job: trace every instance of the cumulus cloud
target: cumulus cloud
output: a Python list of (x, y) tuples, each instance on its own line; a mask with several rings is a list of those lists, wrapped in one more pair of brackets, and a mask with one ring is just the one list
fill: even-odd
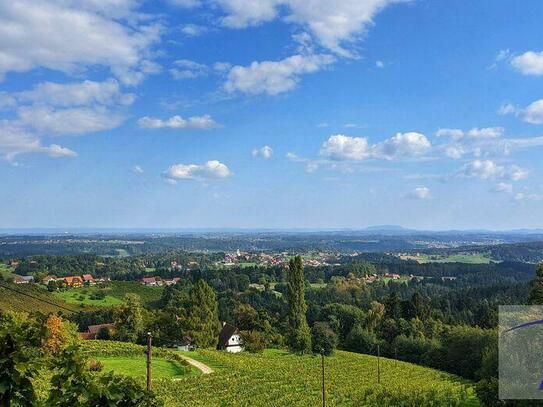
[(384, 62), (380, 60), (377, 60), (375, 63), (376, 67), (380, 69), (384, 68), (385, 66)]
[(491, 160), (474, 160), (464, 165), (460, 172), (460, 176), (471, 178), (477, 178), (485, 180), (490, 179), (508, 179), (514, 181), (518, 181), (527, 178), (528, 172), (524, 169), (515, 165), (507, 166), (500, 165)]
[(76, 156), (74, 152), (55, 144), (44, 146), (42, 139), (48, 136), (79, 135), (107, 130), (120, 126), (124, 121), (124, 116), (119, 110), (133, 102), (135, 95), (122, 91), (118, 81), (113, 78), (102, 82), (98, 82), (87, 80), (82, 82), (64, 83), (44, 82), (38, 84), (29, 90), (8, 95), (10, 102), (7, 107), (14, 111), (14, 118), (3, 123), (4, 129), (9, 128), (11, 134), (20, 134), (24, 145), (14, 148), (13, 143), (4, 136), (0, 143), (4, 146), (4, 150), (14, 151), (18, 154), (29, 153), (43, 153), (52, 157), (69, 156)]
[(200, 36), (201, 35), (207, 32), (207, 28), (205, 26), (194, 24), (186, 24), (181, 28), (181, 32), (186, 35), (192, 37)]
[(533, 124), (543, 124), (543, 99), (541, 99), (533, 102), (524, 109), (521, 110), (520, 115), (523, 120), (528, 123)]
[(421, 200), (429, 199), (431, 197), (430, 190), (429, 188), (425, 187), (417, 187), (412, 190), (408, 195), (409, 198)]
[(44, 82), (37, 85), (31, 90), (18, 93), (14, 96), (22, 102), (29, 102), (54, 106), (64, 107), (73, 106), (86, 106), (98, 104), (105, 105), (129, 105), (133, 103), (135, 95), (131, 93), (123, 93), (117, 80), (110, 79), (102, 82), (98, 82), (87, 80), (82, 82), (65, 84), (49, 82)]
[(137, 123), (139, 127), (153, 129), (167, 128), (174, 129), (193, 129), (206, 130), (218, 127), (218, 124), (209, 115), (199, 116), (193, 116), (185, 119), (178, 115), (177, 115), (165, 120), (146, 116), (138, 119)]
[(543, 124), (543, 99), (540, 99), (533, 102), (526, 107), (525, 108), (517, 107), (511, 104), (507, 104), (500, 107), (499, 112), (501, 115), (513, 114), (519, 117), (524, 121), (531, 124)]
[(398, 133), (394, 136), (380, 143), (371, 146), (365, 137), (353, 137), (342, 135), (333, 135), (321, 145), (320, 155), (333, 160), (359, 161), (371, 158), (388, 160), (399, 159), (405, 159), (422, 156), (431, 149), (431, 144), (425, 136), (419, 133), (413, 132), (406, 133)]
[(221, 179), (229, 177), (233, 175), (230, 169), (224, 164), (216, 160), (212, 160), (202, 164), (176, 164), (169, 167), (162, 175), (167, 181), (174, 183), (185, 180), (198, 180)]
[(78, 72), (92, 66), (107, 66), (117, 78), (126, 83), (134, 83), (141, 80), (149, 66), (147, 62), (151, 46), (160, 39), (161, 26), (138, 14), (139, 1), (133, 0), (79, 1), (72, 0), (60, 1), (21, 0), (0, 2), (0, 78), (9, 72), (26, 72), (39, 67), (70, 73)]
[(276, 95), (291, 90), (297, 85), (300, 75), (317, 72), (333, 62), (334, 58), (329, 55), (319, 55), (313, 54), (307, 55), (297, 54), (279, 61), (254, 61), (248, 66), (234, 66), (230, 68), (224, 88), (228, 93), (239, 92), (254, 95), (263, 94)]
[(422, 134), (414, 132), (409, 132), (407, 133), (399, 133), (387, 140), (374, 146), (373, 151), (374, 149), (373, 155), (378, 158), (383, 158), (389, 160), (400, 158), (410, 158), (424, 155), (426, 153), (430, 150), (431, 144), (427, 138)]
[(76, 157), (77, 153), (67, 148), (57, 144), (43, 145), (42, 141), (34, 134), (28, 132), (22, 127), (4, 120), (0, 122), (0, 153), (6, 160), (11, 161), (17, 156), (21, 154), (36, 153), (45, 154), (53, 158), (64, 157)]
[(373, 23), (373, 19), (377, 13), (390, 4), (400, 2), (400, 0), (337, 0), (333, 2), (326, 0), (313, 0), (309, 1), (295, 0), (261, 0), (257, 1), (237, 0), (216, 0), (226, 14), (222, 19), (222, 23), (228, 27), (239, 28), (256, 25), (270, 21), (280, 16), (287, 22), (300, 25), (304, 28), (324, 47), (340, 55), (349, 57), (353, 56), (353, 52), (345, 46), (354, 41), (359, 35), (364, 34), (368, 27)]
[(371, 157), (371, 149), (367, 139), (362, 137), (352, 137), (339, 134), (330, 136), (322, 145), (319, 154), (333, 160), (341, 160), (360, 161)]
[(144, 171), (141, 166), (137, 165), (136, 165), (131, 168), (131, 170), (132, 172), (137, 175), (140, 175), (144, 173)]
[(183, 59), (174, 61), (174, 67), (169, 70), (169, 71), (173, 78), (178, 80), (187, 79), (195, 79), (199, 77), (207, 75), (208, 69), (205, 65), (189, 60)]
[(99, 107), (93, 108), (82, 107), (61, 109), (56, 110), (47, 106), (30, 106), (18, 108), (18, 115), (21, 123), (41, 133), (46, 133), (52, 135), (79, 135), (92, 132), (96, 132), (111, 129), (119, 126), (124, 120), (123, 116)]
[(524, 75), (532, 75), (539, 76), (543, 75), (543, 52), (528, 51), (520, 55), (515, 56), (511, 58), (511, 65), (517, 70)]
[(266, 145), (264, 147), (258, 148), (253, 149), (252, 152), (253, 157), (260, 157), (266, 159), (267, 159), (271, 158), (273, 154), (273, 150), (270, 146)]

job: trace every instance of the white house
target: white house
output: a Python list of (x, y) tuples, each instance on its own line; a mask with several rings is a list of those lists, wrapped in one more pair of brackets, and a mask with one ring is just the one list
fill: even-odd
[(219, 339), (217, 349), (222, 350), (226, 350), (227, 352), (236, 353), (243, 351), (242, 339), (239, 330), (234, 326), (227, 323), (223, 323), (222, 329), (219, 335)]

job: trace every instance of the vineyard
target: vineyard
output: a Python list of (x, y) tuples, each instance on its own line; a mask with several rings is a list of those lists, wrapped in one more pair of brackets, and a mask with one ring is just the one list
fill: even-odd
[[(291, 355), (287, 351), (268, 350), (261, 354), (232, 354), (208, 350), (201, 350), (188, 355), (214, 367), (215, 373), (208, 375), (190, 375), (174, 380), (157, 378), (152, 387), (167, 406), (216, 406), (229, 405), (252, 406), (309, 406), (319, 405), (321, 398), (321, 357)], [(377, 357), (338, 351), (335, 356), (326, 358), (327, 406), (373, 405), (378, 406), (478, 406), (470, 384), (452, 375), (407, 363), (382, 358), (380, 362), (381, 380), (379, 385), (377, 375)], [(131, 356), (143, 361), (143, 347), (136, 345), (112, 342), (90, 341), (84, 344), (85, 354), (94, 357), (112, 356), (121, 357)], [(174, 355), (172, 351), (157, 349), (155, 353), (157, 357), (166, 359)]]
[(67, 304), (47, 291), (33, 284), (22, 284), (18, 285), (6, 283), (0, 285), (0, 310), (24, 312), (40, 312), (44, 314), (62, 312), (67, 313), (78, 310), (77, 306)]

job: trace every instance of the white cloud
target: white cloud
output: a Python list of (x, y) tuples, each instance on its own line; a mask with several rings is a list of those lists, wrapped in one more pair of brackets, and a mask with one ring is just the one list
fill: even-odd
[(15, 98), (11, 95), (5, 92), (0, 92), (0, 111), (6, 109), (8, 109), (13, 108), (17, 106), (17, 102)]
[(280, 15), (280, 10), (284, 11), (284, 21), (301, 25), (308, 30), (315, 39), (323, 46), (340, 55), (352, 57), (353, 53), (345, 48), (345, 44), (353, 41), (360, 35), (365, 33), (367, 27), (371, 25), (376, 14), (390, 4), (401, 2), (401, 0), (336, 0), (332, 2), (328, 0), (261, 0), (257, 1), (247, 0), (215, 0), (223, 9), (227, 15), (222, 20), (223, 24), (230, 27), (239, 28), (257, 25), (274, 19)]
[(297, 54), (279, 61), (254, 61), (248, 66), (233, 66), (228, 73), (226, 82), (223, 88), (228, 92), (240, 92), (255, 95), (266, 93), (270, 95), (276, 95), (291, 90), (297, 85), (300, 75), (304, 74), (317, 72), (333, 62), (334, 58), (329, 55), (305, 55)]
[(500, 127), (476, 128), (478, 127), (465, 131), (458, 129), (440, 128), (436, 133), (436, 137), (444, 137), (444, 136), (459, 140), (465, 137), (472, 138), (496, 138), (501, 137), (504, 133), (504, 129)]
[(122, 82), (131, 83), (141, 80), (145, 71), (145, 64), (152, 45), (159, 40), (161, 27), (138, 14), (136, 10), (139, 5), (138, 1), (125, 0), (97, 1), (55, 0), (48, 1), (34, 0), (0, 1), (0, 77), (9, 72), (26, 72), (39, 67), (70, 73), (78, 72), (88, 67), (99, 65), (108, 67)]
[(187, 24), (182, 27), (181, 30), (182, 33), (188, 36), (194, 37), (199, 36), (207, 32), (207, 28), (205, 26), (194, 24)]
[(499, 113), (503, 115), (509, 114), (513, 114), (520, 117), (524, 121), (531, 124), (543, 124), (543, 98), (535, 101), (530, 104), (525, 108), (517, 107), (511, 104), (507, 104), (500, 107)]
[(194, 8), (198, 7), (203, 3), (199, 0), (168, 0), (171, 4), (182, 7), (187, 8)]
[(178, 80), (187, 79), (195, 79), (199, 77), (207, 75), (208, 69), (205, 65), (189, 60), (183, 59), (174, 61), (174, 66), (176, 67), (170, 69), (169, 71), (173, 78)]
[(96, 132), (111, 129), (119, 126), (124, 120), (123, 116), (100, 107), (91, 108), (83, 107), (60, 109), (56, 110), (47, 106), (27, 106), (18, 108), (19, 121), (26, 126), (32, 128), (41, 133), (45, 133), (55, 135), (79, 135), (92, 132)]
[(287, 152), (286, 157), (289, 161), (299, 162), (300, 161), (304, 160), (295, 153), (291, 152)]
[(380, 60), (377, 60), (375, 63), (376, 67), (380, 69), (384, 68), (385, 66), (384, 62)]
[(26, 131), (21, 126), (5, 121), (0, 121), (0, 155), (11, 162), (17, 155), (32, 153), (42, 153), (54, 158), (61, 157), (76, 157), (77, 153), (69, 149), (56, 144), (44, 145), (38, 137)]
[(521, 118), (526, 122), (532, 124), (543, 124), (543, 99), (533, 102), (521, 111)]
[(269, 146), (265, 145), (264, 147), (258, 148), (253, 149), (252, 152), (253, 157), (261, 157), (265, 159), (268, 159), (272, 157), (273, 153), (273, 149)]
[(131, 168), (131, 170), (132, 172), (137, 175), (140, 175), (144, 173), (144, 171), (141, 166), (137, 165), (136, 165)]
[(374, 157), (390, 160), (398, 158), (408, 158), (422, 156), (430, 150), (431, 144), (427, 138), (422, 134), (414, 132), (410, 132), (406, 133), (399, 133), (387, 140), (374, 146)]
[(163, 172), (162, 176), (167, 180), (174, 183), (181, 180), (202, 180), (226, 178), (234, 175), (226, 165), (216, 160), (211, 160), (202, 165), (196, 164), (177, 164), (170, 166), (167, 170)]
[(35, 86), (33, 90), (20, 92), (15, 95), (21, 102), (30, 102), (55, 106), (65, 107), (72, 106), (87, 106), (96, 104), (109, 105), (119, 104), (122, 105), (129, 105), (133, 103), (135, 95), (128, 93), (122, 93), (118, 82), (112, 78), (103, 82), (97, 82), (88, 80), (78, 83), (70, 83), (64, 84), (49, 82), (44, 82)]
[(518, 181), (527, 178), (528, 172), (520, 167), (513, 165), (506, 167), (498, 164), (491, 160), (475, 160), (468, 163), (461, 170), (460, 175), (469, 178), (479, 178), (484, 180), (489, 179), (508, 179), (514, 181)]
[(139, 127), (143, 128), (158, 129), (162, 128), (181, 129), (195, 129), (206, 130), (218, 127), (218, 125), (209, 115), (199, 116), (195, 116), (185, 119), (178, 115), (176, 115), (168, 119), (164, 120), (147, 116), (138, 119), (137, 123)]
[(517, 110), (515, 106), (509, 103), (508, 103), (501, 106), (500, 107), (498, 111), (499, 114), (502, 115), (513, 114), (517, 112)]
[(511, 64), (514, 68), (520, 72), (525, 75), (533, 75), (538, 76), (543, 75), (543, 52), (537, 52), (529, 51), (517, 56), (514, 56), (511, 60)]
[(257, 1), (247, 0), (218, 0), (216, 1), (223, 9), (227, 15), (222, 18), (222, 23), (226, 26), (233, 28), (242, 28), (253, 25), (257, 25), (263, 22), (273, 20), (278, 14), (277, 6), (283, 2), (280, 0), (261, 0)]
[(426, 187), (417, 187), (412, 190), (408, 195), (409, 198), (423, 200), (431, 198), (430, 189)]
[(513, 185), (509, 183), (500, 182), (494, 187), (492, 191), (494, 192), (501, 193), (507, 193), (509, 194), (513, 192)]
[(322, 145), (320, 151), (320, 155), (335, 160), (339, 160), (360, 161), (371, 157), (371, 149), (367, 139), (362, 137), (353, 137), (339, 134), (330, 136)]
[(406, 133), (398, 133), (394, 136), (380, 143), (374, 145), (370, 145), (365, 137), (352, 137), (339, 134), (330, 136), (322, 145), (320, 151), (320, 155), (333, 160), (344, 161), (358, 161), (371, 158), (388, 160), (399, 159), (407, 159), (421, 156), (430, 150), (431, 144), (425, 136), (419, 133), (412, 132)]

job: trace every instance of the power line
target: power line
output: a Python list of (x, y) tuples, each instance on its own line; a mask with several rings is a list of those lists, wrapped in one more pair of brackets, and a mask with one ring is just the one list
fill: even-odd
[(75, 312), (75, 310), (65, 307), (62, 305), (56, 304), (47, 300), (32, 295), (16, 289), (12, 287), (0, 283), (0, 287), (4, 288), (28, 297), (48, 304), (67, 311), (71, 312)]

